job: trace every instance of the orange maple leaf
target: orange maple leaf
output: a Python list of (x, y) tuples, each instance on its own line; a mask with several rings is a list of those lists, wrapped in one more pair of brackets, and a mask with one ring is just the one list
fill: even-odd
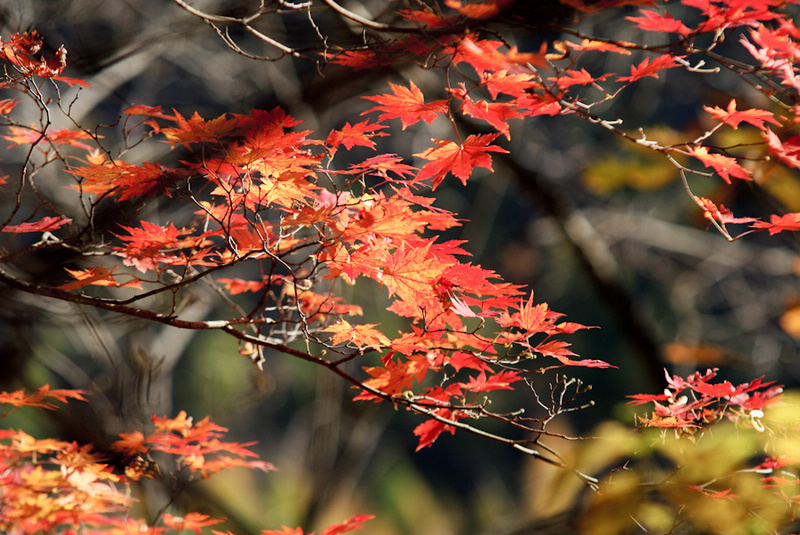
[(82, 401), (86, 401), (84, 395), (88, 392), (81, 390), (59, 389), (51, 390), (49, 385), (44, 385), (35, 392), (28, 394), (21, 390), (10, 392), (0, 392), (0, 404), (9, 404), (15, 407), (20, 407), (27, 406), (48, 409), (53, 409), (57, 407), (45, 399), (49, 398), (53, 398), (65, 404), (70, 399), (74, 399)]
[[(409, 390), (414, 382), (421, 383), (431, 369), (431, 363), (426, 354), (412, 351), (408, 356), (397, 358), (397, 352), (393, 349), (381, 357), (381, 366), (362, 367), (370, 376), (363, 384), (388, 396), (402, 395), (403, 392)], [(354, 400), (365, 400), (380, 401), (380, 397), (367, 390), (363, 390)]]
[(34, 127), (26, 128), (14, 126), (7, 127), (12, 133), (12, 135), (4, 135), (3, 138), (12, 142), (8, 147), (18, 145), (35, 143), (45, 140), (53, 145), (67, 145), (72, 146), (86, 150), (91, 150), (92, 147), (78, 140), (93, 139), (89, 133), (79, 130), (73, 131), (65, 129), (54, 131), (39, 132)]
[(173, 128), (163, 128), (159, 130), (172, 145), (179, 144), (187, 146), (193, 143), (199, 143), (217, 141), (228, 136), (241, 121), (241, 116), (236, 115), (231, 117), (221, 116), (206, 122), (196, 111), (188, 120), (174, 110), (174, 120), (178, 126)]
[(445, 5), (458, 11), (462, 15), (474, 19), (485, 19), (493, 17), (501, 13), (504, 8), (515, 0), (493, 0), (483, 3), (476, 3), (464, 4), (457, 0), (445, 0)]
[(20, 101), (9, 99), (0, 100), (0, 115), (8, 115), (13, 109), (16, 105), (20, 103)]
[(235, 295), (247, 292), (259, 292), (265, 285), (265, 281), (250, 281), (239, 278), (229, 279), (231, 278), (218, 278), (216, 282), (224, 285), (225, 290), (231, 295)]
[(249, 185), (245, 187), (234, 187), (221, 181), (217, 182), (219, 186), (210, 193), (229, 199), (229, 204), (234, 207), (244, 206), (250, 210), (256, 211), (277, 204), (288, 208), (298, 203), (303, 204), (305, 200), (313, 195), (313, 191), (319, 188), (306, 180), (308, 173), (304, 170), (299, 172), (291, 169), (282, 172), (278, 175), (251, 180)]
[(414, 238), (428, 226), (443, 229), (454, 225), (451, 214), (424, 210), (412, 211), (412, 201), (402, 198), (402, 194), (387, 198), (382, 195), (377, 195), (361, 208), (347, 223), (347, 227), (341, 231), (341, 240), (351, 243), (359, 241), (363, 243), (369, 243), (378, 238), (390, 238), (394, 240), (406, 240)]
[(103, 266), (94, 266), (83, 270), (76, 270), (64, 269), (76, 280), (63, 284), (57, 288), (67, 291), (71, 291), (89, 285), (120, 287), (128, 287), (141, 288), (142, 282), (135, 278), (125, 283), (119, 283), (112, 273), (120, 266), (115, 266), (110, 270)]
[(168, 513), (163, 514), (162, 519), (165, 525), (169, 528), (174, 529), (178, 534), (184, 530), (192, 530), (198, 535), (202, 532), (201, 528), (217, 524), (224, 521), (221, 519), (216, 519), (212, 518), (207, 515), (195, 512), (191, 512), (182, 517), (174, 516)]
[(182, 265), (192, 262), (202, 262), (201, 257), (208, 251), (204, 249), (195, 249), (205, 245), (205, 238), (188, 235), (190, 231), (184, 228), (178, 229), (171, 223), (165, 227), (143, 220), (140, 228), (121, 226), (129, 235), (118, 235), (118, 238), (127, 243), (124, 247), (112, 247), (118, 254), (124, 258), (123, 264), (130, 266), (134, 266), (141, 271), (158, 270), (159, 264)]
[(424, 306), (435, 294), (433, 290), (434, 284), (444, 271), (447, 266), (430, 256), (429, 252), (431, 248), (431, 243), (423, 245), (412, 247), (403, 243), (400, 248), (388, 256), (378, 279), (385, 286), (391, 295), (396, 295), (402, 300)]
[[(331, 525), (320, 532), (320, 535), (339, 535), (354, 530), (361, 529), (361, 524), (366, 521), (375, 517), (372, 515), (366, 515), (360, 514), (352, 517), (343, 523)], [(313, 532), (306, 534), (302, 528), (290, 528), (286, 526), (282, 526), (281, 530), (262, 530), (259, 535), (314, 535)], [(228, 535), (221, 532), (214, 531), (215, 535)]]
[(718, 500), (721, 499), (733, 499), (738, 497), (730, 488), (719, 491), (715, 491), (696, 485), (690, 485), (689, 488), (696, 491), (701, 493), (710, 498)]
[(632, 55), (631, 51), (619, 45), (632, 45), (634, 44), (622, 41), (617, 41), (614, 43), (587, 39), (583, 39), (582, 43), (576, 43), (568, 41), (565, 42), (567, 46), (575, 50), (582, 51), (612, 52), (624, 55)]
[(135, 455), (149, 452), (144, 435), (141, 431), (135, 431), (131, 433), (120, 433), (120, 439), (113, 442), (112, 447), (115, 451), (119, 451), (128, 455)]
[(371, 346), (387, 346), (391, 344), (389, 338), (374, 328), (379, 324), (370, 324), (352, 325), (343, 318), (334, 324), (327, 327), (322, 331), (333, 333), (330, 342), (333, 345), (351, 342), (360, 348)]
[(67, 172), (83, 179), (76, 188), (86, 193), (100, 195), (118, 195), (121, 201), (127, 200), (140, 196), (151, 196), (162, 193), (170, 195), (169, 187), (177, 177), (181, 175), (182, 171), (147, 162), (140, 166), (119, 160), (114, 163), (109, 162), (99, 163), (89, 162), (90, 166), (67, 169)]

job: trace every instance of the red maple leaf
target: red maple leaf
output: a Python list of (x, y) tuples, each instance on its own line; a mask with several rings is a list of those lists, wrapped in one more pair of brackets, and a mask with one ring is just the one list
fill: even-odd
[(662, 393), (663, 394), (639, 394), (629, 395), (625, 397), (632, 399), (626, 403), (632, 405), (639, 405), (651, 402), (660, 401), (667, 401), (670, 397), (666, 394)]
[[(433, 444), (440, 435), (447, 430), (451, 435), (455, 433), (455, 427), (435, 419), (431, 419), (417, 426), (413, 431), (414, 435), (419, 436), (419, 442), (415, 451), (418, 451)], [(458, 413), (454, 413), (446, 409), (441, 409), (437, 411), (437, 415), (443, 418), (451, 420), (455, 420)]]
[(758, 222), (755, 218), (747, 217), (736, 218), (732, 212), (723, 205), (717, 207), (713, 202), (706, 198), (695, 196), (695, 199), (704, 211), (704, 215), (707, 219), (721, 223), (724, 230), (726, 224), (731, 223), (738, 224)]
[(389, 134), (376, 131), (388, 127), (384, 125), (370, 124), (366, 120), (352, 126), (348, 121), (340, 130), (332, 130), (328, 136), (325, 143), (330, 147), (331, 154), (335, 153), (339, 146), (342, 145), (348, 150), (355, 146), (363, 146), (375, 149), (375, 142), (370, 138), (385, 136)]
[(504, 69), (498, 71), (486, 72), (481, 75), (482, 81), (489, 92), (493, 99), (497, 99), (498, 95), (502, 93), (515, 97), (521, 96), (527, 91), (539, 85), (532, 74), (526, 73), (510, 73)]
[(354, 174), (368, 173), (376, 175), (390, 181), (397, 180), (390, 177), (389, 173), (395, 174), (402, 178), (413, 173), (417, 169), (412, 166), (402, 163), (403, 159), (395, 154), (382, 154), (367, 159), (359, 164), (352, 165), (349, 170)]
[(464, 102), (459, 109), (468, 116), (487, 121), (491, 125), (497, 130), (510, 139), (509, 128), (507, 121), (509, 119), (522, 117), (514, 104), (509, 102), (490, 102), (483, 100), (475, 101), (469, 97), (463, 83), (460, 89), (453, 90), (453, 94)]
[(505, 45), (502, 41), (487, 39), (478, 39), (473, 35), (458, 40), (457, 45), (449, 51), (455, 64), (465, 62), (472, 66), (479, 74), (489, 71), (510, 70), (515, 70), (517, 65), (529, 65), (538, 66), (546, 64), (547, 43), (542, 43), (538, 53), (521, 53), (516, 46), (512, 46), (506, 52), (500, 51)]
[(566, 89), (574, 85), (588, 85), (598, 81), (603, 81), (612, 75), (610, 74), (606, 74), (596, 78), (583, 68), (578, 71), (574, 70), (569, 70), (556, 77), (549, 78), (549, 80), (554, 81), (556, 85), (559, 89)]
[(592, 359), (587, 359), (575, 360), (568, 357), (576, 355), (567, 348), (571, 345), (563, 340), (551, 340), (531, 348), (534, 352), (557, 359), (562, 365), (599, 368), (616, 368), (616, 366), (611, 365), (604, 361)]
[(651, 61), (649, 57), (644, 59), (641, 63), (635, 66), (631, 66), (631, 76), (619, 77), (618, 80), (624, 82), (632, 83), (644, 77), (651, 77), (658, 78), (658, 74), (660, 70), (676, 67), (680, 65), (675, 57), (671, 55), (661, 55)]
[(770, 235), (776, 234), (785, 230), (790, 231), (796, 231), (800, 230), (800, 213), (796, 212), (794, 213), (790, 213), (780, 216), (773, 214), (771, 215), (769, 223), (760, 221), (753, 222), (752, 228), (763, 229), (767, 229)]
[(439, 100), (425, 104), (424, 99), (424, 94), (411, 80), (408, 88), (388, 82), (394, 94), (393, 96), (388, 94), (363, 97), (381, 104), (362, 113), (362, 115), (376, 110), (384, 112), (380, 115), (379, 120), (397, 118), (401, 119), (403, 129), (422, 120), (428, 123), (432, 123), (440, 113), (447, 113), (447, 100)]
[[(225, 290), (231, 295), (235, 295), (247, 292), (259, 292), (265, 285), (265, 281), (250, 281), (239, 278), (217, 278), (216, 282), (224, 285)], [(269, 283), (277, 282), (282, 277), (274, 276), (269, 279)]]
[(732, 157), (728, 157), (721, 154), (710, 154), (707, 147), (699, 146), (695, 148), (689, 148), (687, 153), (692, 156), (698, 159), (707, 167), (711, 167), (730, 185), (730, 176), (745, 180), (752, 180), (748, 173), (748, 171), (741, 167), (736, 159)]
[(432, 188), (436, 188), (449, 172), (457, 177), (465, 184), (475, 167), (482, 167), (492, 171), (490, 152), (507, 153), (508, 151), (499, 147), (488, 145), (500, 134), (485, 134), (483, 135), (472, 135), (462, 144), (447, 140), (432, 140), (438, 146), (414, 155), (432, 161), (421, 168), (416, 178), (416, 182), (432, 178)]
[(460, 371), (463, 368), (473, 369), (483, 371), (489, 371), (491, 370), (485, 362), (473, 354), (462, 351), (455, 351), (447, 361), (447, 364), (453, 367), (456, 371)]
[(18, 225), (8, 225), (1, 230), (4, 232), (17, 233), (40, 232), (52, 231), (56, 230), (62, 226), (71, 222), (70, 218), (48, 216), (34, 222), (25, 222)]
[(758, 22), (771, 20), (778, 16), (773, 7), (777, 7), (778, 3), (773, 0), (737, 0), (733, 2), (718, 2), (710, 0), (683, 0), (683, 4), (699, 9), (707, 19), (697, 27), (697, 32), (713, 32), (721, 28), (728, 28), (745, 25), (758, 26)]
[(780, 160), (790, 167), (795, 168), (800, 168), (800, 136), (794, 136), (782, 142), (778, 136), (767, 128), (763, 134), (770, 152), (780, 158)]
[(728, 381), (724, 381), (720, 383), (712, 384), (703, 381), (699, 381), (692, 386), (692, 389), (702, 395), (708, 397), (715, 397), (720, 398), (732, 395), (735, 390), (734, 386)]
[(522, 380), (517, 371), (509, 370), (505, 370), (493, 375), (486, 376), (485, 370), (476, 377), (471, 377), (469, 382), (463, 384), (464, 389), (473, 392), (484, 392), (501, 389), (512, 390), (511, 383)]
[(123, 111), (122, 113), (129, 115), (141, 115), (174, 121), (176, 120), (176, 115), (168, 115), (163, 112), (161, 106), (151, 106), (139, 104), (130, 107)]
[(692, 31), (679, 20), (675, 19), (668, 13), (661, 14), (651, 10), (641, 10), (643, 17), (624, 17), (630, 21), (636, 23), (638, 28), (651, 31), (655, 31), (663, 33), (677, 33), (684, 36), (688, 35)]

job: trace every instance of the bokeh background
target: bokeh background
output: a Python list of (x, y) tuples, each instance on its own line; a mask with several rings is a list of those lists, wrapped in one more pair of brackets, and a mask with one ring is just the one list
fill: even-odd
[[(84, 442), (108, 444), (114, 434), (144, 425), (151, 413), (173, 415), (180, 409), (230, 428), (234, 440), (259, 442), (255, 449), (281, 471), (264, 475), (237, 471), (188, 490), (185, 497), (202, 510), (226, 516), (242, 534), (285, 525), (315, 528), (360, 513), (376, 514), (366, 532), (382, 534), (563, 533), (558, 514), (575, 496), (560, 497), (547, 468), (502, 446), (461, 434), (442, 436), (433, 447), (416, 453), (412, 430), (421, 420), (387, 406), (351, 402), (354, 391), (324, 371), (282, 355), (269, 355), (262, 373), (224, 335), (176, 330), (4, 290), (0, 298), (0, 388), (34, 387), (44, 383), (93, 391), (91, 406), (23, 422), (42, 433), (55, 433)], [(465, 187), (451, 177), (436, 191), (437, 206), (457, 212), (466, 222), (449, 237), (464, 240), (476, 263), (499, 272), (510, 282), (532, 286), (537, 298), (574, 321), (598, 327), (571, 337), (578, 355), (612, 362), (619, 369), (573, 373), (594, 388), (582, 400), (596, 403), (562, 421), (564, 433), (585, 434), (606, 418), (633, 420), (623, 401), (627, 394), (660, 391), (665, 366), (677, 374), (719, 366), (725, 378), (741, 382), (761, 375), (790, 386), (798, 384), (798, 339), (800, 332), (797, 238), (786, 233), (771, 238), (753, 234), (731, 244), (711, 229), (684, 191), (675, 168), (658, 156), (620, 140), (596, 125), (567, 116), (512, 122), (510, 155), (494, 157), (494, 173), (479, 170)], [(411, 78), (431, 100), (444, 97), (441, 73), (410, 67), (354, 71), (285, 57), (271, 62), (234, 54), (210, 27), (167, 0), (6, 0), (0, 4), (0, 33), (39, 30), (51, 51), (63, 44), (69, 52), (69, 76), (85, 79), (94, 87), (65, 95), (79, 124), (113, 124), (131, 104), (159, 105), (207, 118), (280, 106), (319, 135), (358, 119), (370, 103), (360, 96), (388, 92), (387, 81), (406, 84)], [(675, 68), (655, 79), (645, 79), (602, 108), (602, 113), (667, 144), (695, 138), (709, 127), (702, 105), (726, 106), (732, 96), (764, 109), (770, 105), (732, 73), (691, 73)], [(694, 178), (693, 191), (734, 209), (761, 216), (779, 207), (800, 212), (800, 184), (796, 175), (766, 169), (755, 183), (727, 186), (717, 178)], [(316, 50), (322, 44), (306, 14), (264, 16), (258, 29), (298, 49)], [(448, 136), (447, 124), (414, 127), (381, 140), (381, 150), (409, 156), (427, 148), (430, 138)], [(586, 20), (581, 30), (628, 41), (657, 43), (623, 19), (633, 11), (622, 9)], [(319, 5), (312, 13), (320, 31), (334, 44), (359, 43), (360, 32)], [(346, 297), (363, 306), (369, 322), (383, 321), (384, 294), (354, 286)], [(196, 2), (208, 12), (238, 16), (256, 10), (258, 1)], [(278, 58), (275, 49), (233, 27), (230, 34), (248, 54)], [(533, 49), (556, 32), (531, 29), (506, 33), (522, 49)], [(199, 292), (188, 311), (194, 318), (212, 317), (218, 304), (211, 293)], [(43, 279), (60, 276), (59, 259), (43, 258), (24, 267)], [(599, 72), (627, 72), (630, 59), (608, 54), (591, 67)], [(374, 0), (348, 6), (392, 20), (392, 3)], [(108, 211), (109, 225), (120, 224), (146, 207), (127, 204)], [(139, 159), (167, 161), (178, 156), (151, 146)], [(730, 145), (754, 140), (745, 126), (723, 140)], [(164, 491), (153, 485), (141, 507), (155, 509)], [(13, 173), (18, 161), (11, 152), (0, 159), (0, 175)], [(168, 202), (152, 201), (146, 210), (174, 210)], [(745, 60), (731, 38), (727, 54)], [(522, 391), (518, 403), (530, 406), (534, 402)]]

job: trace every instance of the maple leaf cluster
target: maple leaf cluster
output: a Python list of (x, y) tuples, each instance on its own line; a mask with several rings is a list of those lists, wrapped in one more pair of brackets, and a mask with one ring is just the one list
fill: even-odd
[(121, 434), (120, 439), (113, 444), (113, 448), (135, 462), (129, 463), (125, 470), (126, 477), (132, 480), (138, 480), (147, 475), (148, 464), (141, 461), (150, 457), (151, 452), (158, 451), (175, 456), (177, 463), (191, 474), (204, 479), (219, 471), (241, 466), (266, 471), (274, 470), (272, 464), (257, 460), (247, 460), (258, 456), (249, 449), (254, 443), (236, 443), (220, 441), (227, 429), (212, 423), (208, 417), (196, 422), (182, 410), (175, 418), (153, 417), (154, 432), (146, 437), (139, 431)]
[(718, 373), (718, 369), (710, 369), (703, 373), (696, 372), (684, 378), (666, 373), (667, 387), (662, 394), (639, 394), (631, 396), (630, 404), (638, 405), (653, 402), (654, 410), (651, 416), (639, 417), (637, 422), (643, 427), (674, 428), (682, 433), (692, 434), (724, 418), (742, 424), (749, 424), (758, 429), (764, 430), (760, 422), (766, 408), (780, 399), (784, 388), (765, 381), (761, 378), (735, 386), (728, 381), (712, 382)]
[[(271, 464), (255, 459), (256, 455), (247, 448), (252, 445), (221, 441), (227, 430), (206, 418), (196, 422), (181, 411), (175, 418), (153, 417), (154, 432), (146, 436), (139, 432), (123, 433), (113, 447), (126, 458), (125, 476), (118, 474), (101, 453), (94, 452), (92, 446), (52, 439), (38, 439), (21, 430), (0, 429), (0, 530), (10, 535), (31, 535), (42, 533), (88, 534), (93, 533), (140, 533), (148, 535), (178, 534), (187, 530), (200, 534), (203, 528), (224, 523), (223, 519), (196, 512), (189, 512), (181, 516), (165, 512), (150, 524), (129, 514), (134, 504), (127, 486), (143, 477), (160, 479), (163, 475), (149, 453), (157, 451), (174, 457), (180, 469), (198, 477), (207, 478), (219, 471), (239, 467), (268, 471), (274, 469)], [(32, 393), (0, 391), (0, 404), (10, 405), (16, 409), (23, 407), (54, 409), (58, 407), (51, 401), (86, 400), (84, 390), (51, 389), (46, 385)], [(320, 535), (332, 535), (358, 529), (372, 515), (356, 515), (344, 523), (332, 525), (322, 531)], [(262, 535), (289, 533), (302, 535), (303, 529), (263, 530)], [(233, 533), (213, 530), (218, 535)], [(6, 411), (0, 417), (6, 417), (11, 411)]]
[[(630, 65), (630, 74), (594, 74), (582, 65), (599, 54), (634, 56), (641, 46), (611, 38), (556, 40), (534, 52), (523, 53), (477, 31), (464, 33), (464, 27), (477, 28), (507, 7), (504, 2), (446, 2), (458, 15), (437, 15), (426, 9), (404, 11), (405, 18), (438, 30), (435, 41), (418, 32), (363, 50), (351, 50), (332, 58), (333, 62), (356, 68), (369, 68), (379, 64), (413, 60), (408, 51), (449, 72), (472, 68), (481, 80), (455, 84), (450, 89), (449, 108), (510, 138), (510, 119), (526, 119), (539, 115), (577, 115), (667, 156), (680, 172), (687, 190), (692, 191), (687, 177), (708, 175), (682, 162), (690, 155), (729, 184), (734, 180), (752, 181), (755, 165), (743, 161), (737, 149), (709, 143), (722, 125), (737, 130), (742, 123), (761, 131), (766, 152), (793, 169), (799, 167), (797, 136), (782, 136), (770, 129), (777, 126), (779, 133), (790, 133), (795, 120), (797, 91), (800, 87), (796, 63), (798, 34), (790, 13), (783, 10), (791, 3), (778, 0), (744, 0), (725, 4), (708, 0), (682, 0), (683, 10), (673, 9), (687, 20), (674, 17), (667, 2), (611, 0), (607, 2), (563, 2), (584, 15), (632, 4), (643, 5), (638, 16), (625, 17), (636, 29), (675, 37), (670, 47), (648, 49), (644, 58)], [(764, 84), (759, 88), (778, 103), (777, 110), (743, 107), (732, 98), (727, 108), (703, 107), (719, 123), (707, 133), (683, 145), (661, 146), (620, 129), (617, 121), (594, 113), (594, 108), (619, 96), (631, 85), (648, 78), (657, 78), (668, 69), (700, 70), (703, 60), (693, 66), (688, 57), (707, 55), (738, 75), (755, 71)], [(484, 134), (459, 141), (434, 140), (435, 146), (416, 156), (436, 160), (424, 166), (419, 176), (432, 179), (435, 187), (449, 172), (465, 182), (475, 167), (491, 168), (490, 152), (503, 152), (502, 148), (490, 144), (498, 135)], [(424, 101), (421, 91), (412, 83), (409, 89), (392, 85), (393, 94), (369, 98), (382, 104), (374, 109), (384, 112), (379, 119), (400, 118), (404, 129), (420, 120), (432, 122), (448, 100)], [(729, 216), (711, 200), (695, 201), (706, 217), (730, 241), (754, 231), (768, 230), (771, 234), (796, 229), (797, 212), (770, 216), (769, 221), (753, 218)], [(742, 51), (755, 60), (750, 70), (710, 52), (728, 33), (737, 35)], [(750, 229), (737, 235), (731, 234), (726, 224), (750, 224)], [(698, 39), (711, 37), (714, 44), (700, 47)]]
[(52, 58), (36, 57), (42, 49), (43, 39), (36, 31), (19, 34), (14, 34), (7, 41), (0, 40), (0, 57), (10, 63), (24, 76), (35, 76), (45, 78), (54, 78), (59, 76), (66, 66), (66, 50), (62, 45)]
[[(40, 143), (43, 154), (62, 144), (82, 152), (66, 170), (76, 179), (72, 187), (90, 202), (127, 200), (163, 195), (195, 204), (194, 217), (180, 223), (144, 221), (112, 231), (110, 244), (95, 252), (120, 258), (123, 265), (99, 264), (65, 271), (72, 278), (54, 290), (80, 293), (82, 299), (92, 299), (89, 288), (134, 288), (149, 294), (176, 291), (198, 279), (212, 280), (231, 295), (258, 293), (260, 305), (248, 314), (216, 322), (181, 323), (183, 327), (222, 328), (242, 341), (245, 352), (259, 364), (264, 360), (259, 350), (301, 335), (342, 356), (341, 363), (364, 351), (382, 351), (380, 366), (364, 366), (369, 378), (353, 381), (363, 392), (355, 399), (398, 399), (407, 404), (412, 399), (437, 400), (426, 412), (438, 422), (434, 430), (454, 429), (447, 423), (483, 413), (473, 402), (476, 395), (509, 388), (530, 373), (563, 366), (609, 367), (603, 360), (575, 359), (566, 342), (557, 338), (584, 327), (560, 320), (561, 315), (533, 302), (532, 294), (524, 301), (522, 288), (502, 282), (497, 274), (460, 259), (468, 255), (459, 242), (441, 241), (436, 234), (461, 224), (453, 213), (434, 207), (432, 199), (417, 193), (423, 187), (435, 188), (451, 173), (465, 183), (477, 166), (492, 170), (490, 154), (506, 152), (492, 143), (500, 134), (468, 135), (463, 142), (439, 139), (417, 157), (428, 162), (417, 169), (396, 155), (382, 154), (339, 165), (342, 152), (355, 149), (377, 150), (373, 139), (384, 135), (390, 121), (399, 117), (404, 128), (451, 115), (447, 99), (429, 102), (412, 80), (407, 87), (391, 84), (392, 94), (367, 97), (378, 104), (364, 113), (380, 112), (377, 122), (348, 123), (317, 141), (309, 131), (295, 129), (302, 123), (279, 108), (205, 119), (196, 113), (188, 117), (156, 107), (134, 105), (125, 111), (127, 128), (142, 127), (147, 135), (189, 152), (179, 169), (146, 162), (140, 165), (113, 158), (83, 143), (84, 136), (12, 130), (14, 144)], [(486, 120), (509, 138), (507, 119), (557, 111), (552, 101), (525, 92), (539, 85), (532, 76), (503, 70), (498, 62), (500, 42), (476, 41), (446, 49), (457, 61), (479, 66), (482, 82), (495, 97), (505, 93), (525, 99), (512, 105), (473, 100), (465, 86), (453, 93), (465, 115)], [(355, 325), (341, 317), (361, 312), (333, 294), (332, 280), (351, 284), (362, 278), (374, 280), (393, 299), (388, 311), (411, 321), (411, 330), (392, 336), (373, 324)], [(6, 226), (3, 231), (15, 234), (64, 231), (73, 219), (48, 217)], [(254, 280), (216, 275), (225, 268), (252, 263), (262, 275)], [(439, 433), (420, 427), (421, 447), (432, 443)], [(421, 386), (432, 374), (447, 378), (448, 385)], [(244, 329), (250, 324), (263, 325), (261, 334), (253, 337)], [(549, 364), (527, 366), (539, 356), (554, 360)], [(111, 305), (114, 310), (142, 313), (126, 305)], [(169, 313), (159, 321), (173, 322)]]
[[(75, 443), (52, 439), (38, 439), (21, 430), (3, 429), (0, 434), (0, 531), (15, 535), (54, 532), (82, 527), (86, 529), (106, 530), (117, 524), (131, 504), (131, 500), (117, 485), (121, 479), (90, 446), (81, 446)], [(55, 410), (54, 401), (85, 400), (85, 392), (78, 390), (51, 389), (46, 385), (31, 394), (23, 391), (0, 392), (0, 403), (17, 409), (27, 406)]]

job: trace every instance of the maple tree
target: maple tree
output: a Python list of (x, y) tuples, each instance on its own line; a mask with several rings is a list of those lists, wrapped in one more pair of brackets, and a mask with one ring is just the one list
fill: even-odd
[[(555, 418), (583, 406), (584, 384), (567, 376), (577, 368), (613, 368), (613, 359), (581, 358), (571, 350), (570, 335), (587, 328), (535, 300), (532, 292), (471, 261), (465, 243), (447, 237), (462, 222), (454, 212), (435, 206), (436, 191), (453, 178), (465, 186), (478, 173), (493, 170), (512, 149), (515, 122), (570, 115), (646, 150), (672, 166), (696, 211), (729, 242), (758, 233), (770, 235), (799, 230), (800, 212), (734, 213), (701, 184), (718, 177), (724, 185), (765, 183), (782, 171), (800, 168), (798, 135), (797, 29), (793, 16), (796, 2), (773, 0), (655, 2), (642, 0), (561, 1), (537, 10), (517, 1), (447, 2), (440, 6), (411, 1), (396, 11), (399, 22), (387, 23), (362, 16), (330, 0), (321, 1), (325, 16), (336, 15), (370, 32), (370, 39), (298, 49), (274, 39), (255, 26), (260, 20), (292, 13), (318, 17), (312, 3), (264, 3), (249, 16), (214, 15), (177, 0), (174, 4), (211, 25), (232, 51), (259, 60), (276, 59), (246, 52), (224, 26), (236, 25), (282, 56), (357, 71), (397, 65), (441, 73), (442, 91), (432, 96), (410, 77), (365, 97), (360, 119), (317, 133), (280, 107), (208, 117), (139, 102), (127, 107), (115, 126), (91, 128), (79, 121), (61, 92), (72, 87), (78, 97), (95, 89), (87, 81), (69, 76), (66, 47), (49, 54), (35, 30), (2, 37), (0, 56), (5, 65), (0, 110), (4, 138), (23, 159), (1, 182), (11, 201), (2, 224), (2, 282), (8, 289), (190, 331), (219, 331), (237, 341), (239, 351), (261, 369), (275, 352), (325, 368), (354, 388), (356, 401), (385, 402), (423, 417), (414, 430), (418, 449), (432, 446), (443, 433), (467, 432), (504, 445), (555, 467), (607, 500), (597, 477), (549, 444), (569, 437), (552, 427)], [(676, 430), (677, 440), (695, 440), (724, 419), (757, 432), (790, 433), (790, 424), (761, 422), (783, 391), (758, 379), (736, 386), (727, 381), (714, 384), (715, 370), (682, 378), (668, 374), (665, 394), (635, 396), (634, 403), (655, 402), (653, 416), (639, 416), (640, 426)], [(665, 143), (629, 129), (606, 111), (636, 85), (667, 77), (673, 70), (703, 76), (725, 71), (748, 83), (761, 104), (751, 105), (738, 95), (723, 106), (703, 106), (704, 131)], [(182, 412), (175, 419), (154, 419), (155, 434), (125, 433), (116, 445), (129, 462), (124, 477), (133, 481), (155, 469), (145, 457), (151, 450), (179, 457), (178, 466), (200, 477), (237, 466), (267, 470), (271, 466), (252, 459), (246, 444), (218, 442), (223, 429), (204, 419), (194, 425)], [(626, 41), (586, 30), (595, 16), (624, 7), (629, 28), (661, 35), (663, 44)], [(351, 285), (377, 289), (387, 298), (391, 322), (361, 321), (362, 307), (343, 298)], [(385, 140), (426, 125), (438, 128), (421, 150), (399, 155), (381, 150)], [(25, 275), (26, 260), (59, 253), (70, 255), (55, 281)], [(681, 481), (712, 502), (735, 499), (737, 485), (716, 489), (720, 474)], [(213, 317), (198, 319), (184, 311), (200, 287), (209, 288), (222, 304)], [(773, 530), (789, 523), (796, 499), (773, 475), (758, 488), (777, 488), (785, 511), (763, 520)], [(780, 448), (758, 444), (772, 452), (747, 474), (788, 473), (796, 459), (780, 460)], [(167, 528), (199, 530), (215, 521), (198, 514), (177, 518), (161, 510), (157, 520)], [(537, 410), (531, 414), (506, 406), (504, 391), (529, 390)], [(524, 47), (502, 32), (508, 27), (549, 32), (540, 44)], [(44, 397), (79, 397), (80, 392), (42, 390), (38, 399), (5, 394), (7, 403), (40, 406)], [(99, 215), (110, 206), (135, 206), (134, 215), (104, 226)], [(178, 157), (153, 162), (137, 158), (137, 149), (162, 146)], [(358, 516), (321, 533), (340, 533), (357, 527), (368, 517)], [(677, 524), (694, 506), (687, 501), (668, 514)], [(598, 58), (613, 58), (618, 72), (598, 72)], [(55, 167), (58, 196), (41, 188)], [(633, 523), (647, 525), (653, 515), (641, 510), (630, 514)], [(55, 441), (42, 452), (72, 451), (69, 444)], [(106, 508), (127, 506), (113, 489)], [(695, 511), (689, 519), (707, 529), (716, 529)], [(9, 434), (12, 450), (22, 450), (23, 436)], [(71, 517), (47, 522), (74, 524), (95, 520)], [(159, 201), (181, 210), (146, 210)], [(749, 138), (725, 137), (731, 132), (747, 131)], [(23, 533), (49, 528), (20, 526)], [(114, 484), (122, 476), (102, 475)], [(39, 461), (25, 456), (26, 468)]]

